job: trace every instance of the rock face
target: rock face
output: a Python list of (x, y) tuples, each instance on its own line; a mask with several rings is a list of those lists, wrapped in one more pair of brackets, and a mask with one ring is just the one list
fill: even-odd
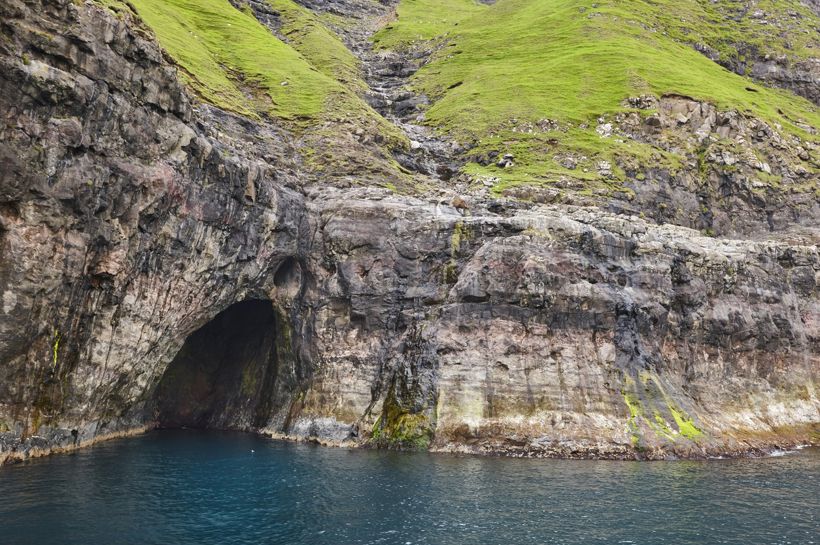
[[(698, 456), (745, 452), (817, 440), (820, 406), (816, 385), (820, 376), (820, 262), (817, 201), (782, 205), (783, 218), (757, 230), (758, 220), (724, 216), (755, 240), (716, 239), (686, 227), (652, 222), (620, 207), (601, 208), (495, 199), (482, 192), (457, 200), (398, 195), (382, 188), (339, 188), (306, 181), (292, 135), (272, 122), (251, 122), (206, 106), (195, 106), (156, 44), (132, 21), (92, 5), (63, 0), (5, 0), (0, 13), (0, 462), (65, 449), (159, 425), (189, 425), (261, 431), (272, 435), (342, 444), (541, 456), (616, 457)], [(662, 117), (640, 129), (650, 138), (657, 126), (687, 125), (752, 134), (748, 123), (718, 123), (718, 114), (670, 99)], [(640, 207), (651, 207), (652, 195), (637, 192)], [(664, 197), (675, 206), (685, 198), (672, 192)], [(713, 162), (731, 160), (716, 148)], [(800, 229), (787, 229), (789, 212)]]
[[(234, 302), (250, 298), (267, 298), (276, 290), (277, 267), (300, 253), (300, 247), (309, 241), (303, 196), (288, 187), (288, 166), (279, 159), (289, 148), (270, 128), (256, 127), (254, 146), (229, 148), (210, 136), (209, 124), (218, 122), (226, 142), (234, 119), (220, 119), (220, 112), (195, 111), (157, 46), (102, 9), (67, 2), (23, 3), (14, 1), (2, 4), (4, 37), (2, 60), (3, 126), (0, 167), (3, 318), (0, 322), (0, 399), (3, 431), (31, 443), (41, 427), (52, 428), (45, 445), (87, 441), (98, 435), (143, 426), (146, 400), (186, 336)], [(243, 150), (270, 163), (237, 155)]]
[[(332, 307), (318, 312), (316, 346), (334, 359), (322, 365), (314, 386), (328, 398), (343, 399), (352, 414), (380, 413), (375, 430), (401, 442), (428, 441), (437, 449), (567, 455), (628, 455), (634, 446), (648, 452), (665, 445), (684, 455), (738, 449), (757, 443), (751, 438), (777, 428), (816, 422), (817, 403), (813, 387), (817, 371), (817, 248), (770, 242), (717, 241), (684, 228), (651, 226), (639, 220), (568, 207), (544, 207), (500, 216), (481, 210), (466, 218), (450, 207), (388, 198), (381, 202), (361, 201), (350, 204), (323, 199), (327, 248), (320, 254), (336, 258), (325, 285)], [(362, 372), (378, 385), (383, 394), (350, 391), (349, 384), (362, 382)]]

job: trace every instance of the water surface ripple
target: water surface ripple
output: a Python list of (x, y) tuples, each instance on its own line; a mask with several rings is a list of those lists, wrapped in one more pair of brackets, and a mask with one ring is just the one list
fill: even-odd
[(58, 456), (0, 469), (0, 544), (33, 544), (265, 544), (310, 545), (382, 544), (397, 545), (526, 544), (586, 545), (595, 544), (735, 544), (742, 545), (805, 544), (820, 543), (820, 451), (813, 449), (769, 459), (661, 462), (566, 461), (487, 458), (334, 449), (284, 443), (250, 435), (176, 430), (109, 442), (70, 455)]

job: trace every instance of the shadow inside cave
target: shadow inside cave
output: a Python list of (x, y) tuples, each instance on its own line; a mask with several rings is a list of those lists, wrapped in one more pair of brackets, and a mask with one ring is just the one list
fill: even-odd
[(196, 428), (250, 430), (262, 428), (268, 423), (273, 408), (280, 357), (278, 347), (279, 319), (271, 300), (247, 300), (230, 306), (188, 337), (181, 349), (169, 365), (155, 390), (153, 402), (153, 418), (160, 427), (171, 428), (187, 427)]

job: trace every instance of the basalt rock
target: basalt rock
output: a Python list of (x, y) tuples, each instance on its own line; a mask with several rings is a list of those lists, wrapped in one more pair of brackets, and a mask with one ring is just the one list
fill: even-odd
[[(178, 81), (174, 69), (137, 22), (91, 5), (62, 0), (7, 0), (0, 9), (0, 462), (72, 448), (158, 426), (197, 426), (258, 431), (276, 436), (352, 445), (518, 455), (621, 458), (718, 455), (762, 451), (770, 447), (816, 441), (820, 407), (816, 386), (820, 373), (820, 265), (817, 204), (784, 205), (801, 229), (780, 229), (786, 218), (773, 211), (771, 230), (735, 228), (756, 233), (754, 240), (716, 238), (672, 221), (661, 225), (628, 210), (515, 201), (479, 195), (409, 196), (369, 187), (344, 188), (308, 182), (291, 134), (273, 122), (255, 122), (198, 104)], [(651, 124), (617, 123), (651, 140), (659, 128), (694, 132), (705, 124), (751, 135), (750, 120), (721, 123), (717, 112), (671, 97)], [(683, 190), (666, 195), (672, 205), (690, 206)], [(709, 161), (727, 163), (727, 156), (716, 146)], [(725, 222), (744, 223), (735, 216), (729, 199)], [(651, 198), (638, 192), (637, 203), (648, 208)]]

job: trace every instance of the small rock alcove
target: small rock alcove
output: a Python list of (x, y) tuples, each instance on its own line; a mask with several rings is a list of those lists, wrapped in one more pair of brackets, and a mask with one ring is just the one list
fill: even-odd
[(281, 323), (271, 300), (247, 300), (230, 306), (188, 337), (181, 349), (169, 365), (156, 390), (154, 406), (154, 418), (160, 427), (181, 427), (247, 430), (263, 428), (268, 422), (273, 407), (281, 349)]

